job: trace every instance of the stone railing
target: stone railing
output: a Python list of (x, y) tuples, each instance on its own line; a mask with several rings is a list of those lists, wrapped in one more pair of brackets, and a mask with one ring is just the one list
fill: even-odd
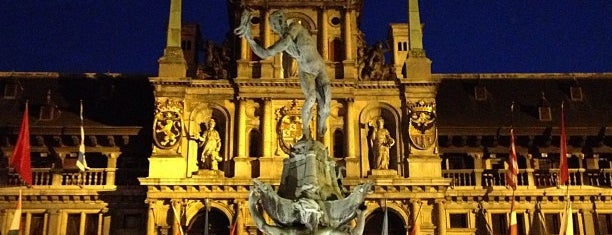
[[(110, 168), (90, 168), (83, 172), (76, 170), (55, 169), (49, 168), (32, 168), (32, 181), (33, 186), (68, 186), (72, 185), (79, 186), (114, 186), (115, 182), (115, 173), (116, 169)], [(11, 168), (6, 176), (6, 181), (0, 183), (9, 186), (16, 186), (25, 185), (17, 173), (16, 174)]]
[(451, 184), (453, 186), (476, 186), (476, 182), (474, 170), (472, 169), (452, 169), (450, 170), (443, 170), (443, 177), (446, 178), (452, 179)]
[[(451, 187), (484, 187), (507, 186), (505, 175), (506, 169), (481, 170), (475, 169), (452, 169), (450, 170), (442, 170), (443, 177), (452, 179)], [(585, 186), (608, 187), (612, 187), (612, 169), (588, 170), (581, 168), (569, 169), (569, 175), (568, 184), (571, 186)], [(559, 169), (538, 170), (530, 169), (520, 169), (517, 176), (518, 186), (528, 186), (541, 188), (557, 186), (558, 182)]]
[[(506, 169), (497, 169), (495, 170), (485, 170), (482, 177), (483, 181), (482, 185), (487, 187), (498, 186), (508, 186), (507, 182), (505, 174), (506, 174)], [(528, 182), (528, 178), (526, 170), (521, 169), (517, 175), (517, 186), (525, 186), (529, 185)]]

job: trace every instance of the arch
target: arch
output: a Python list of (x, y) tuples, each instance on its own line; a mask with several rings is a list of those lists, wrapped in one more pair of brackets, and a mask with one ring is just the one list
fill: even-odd
[(311, 34), (317, 30), (317, 26), (314, 20), (304, 13), (292, 11), (291, 12), (287, 11), (285, 12), (287, 19), (288, 20), (297, 19), (301, 21), (302, 26), (308, 30)]
[[(205, 205), (202, 201), (198, 201), (194, 203), (190, 205), (189, 205), (185, 212), (186, 224), (191, 225), (194, 221), (195, 217), (197, 216), (199, 212), (203, 212), (205, 207)], [(209, 200), (210, 205), (209, 206), (211, 210), (216, 209), (223, 213), (231, 224), (232, 221), (233, 223), (232, 219), (235, 218), (235, 214), (228, 205), (220, 203), (215, 201)]]
[[(395, 205), (387, 204), (387, 210), (389, 234), (406, 234), (407, 217), (401, 208)], [(381, 229), (384, 219), (385, 211), (383, 207), (379, 207), (372, 211), (367, 215), (363, 235), (380, 234)]]
[(402, 157), (402, 138), (400, 130), (401, 125), (400, 120), (400, 115), (395, 107), (387, 103), (379, 102), (372, 102), (362, 109), (359, 115), (359, 121), (360, 131), (359, 135), (361, 144), (360, 152), (361, 158), (361, 173), (364, 178), (371, 169), (371, 165), (370, 163), (372, 154), (369, 139), (372, 130), (368, 123), (378, 117), (382, 117), (385, 121), (385, 127), (390, 133), (395, 140), (396, 144), (390, 149), (389, 160), (390, 160), (389, 169), (393, 169), (398, 170), (398, 173), (402, 174), (401, 155)]
[[(208, 226), (209, 234), (229, 234), (229, 229), (231, 222), (229, 218), (223, 216), (223, 212), (216, 208), (211, 208), (208, 214)], [(206, 226), (206, 211), (202, 210), (194, 216), (194, 218), (188, 226), (185, 232), (186, 235), (196, 235), (203, 234)]]

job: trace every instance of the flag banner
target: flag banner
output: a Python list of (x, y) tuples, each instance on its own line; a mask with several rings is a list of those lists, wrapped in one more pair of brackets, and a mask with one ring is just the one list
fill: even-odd
[(170, 203), (173, 211), (174, 216), (174, 220), (176, 225), (178, 229), (178, 231), (175, 231), (175, 234), (178, 235), (184, 235), (184, 233), (182, 227), (180, 223), (180, 217), (174, 205), (174, 203)]
[(573, 235), (573, 223), (571, 203), (569, 201), (566, 206), (565, 211), (563, 215), (559, 232), (559, 235)]
[(486, 217), (486, 212), (482, 205), (482, 204), (479, 203), (478, 207), (479, 209), (477, 213), (476, 214), (476, 235), (493, 235), (493, 231), (491, 226)]
[(534, 218), (532, 219), (530, 228), (529, 235), (549, 235), (548, 231), (546, 227), (546, 221), (544, 215), (541, 210), (541, 207), (540, 202), (536, 202), (535, 209)]
[(388, 211), (386, 205), (386, 200), (385, 202), (384, 219), (383, 218), (382, 233), (380, 234), (384, 235), (388, 235)]
[(420, 234), (420, 227), (419, 218), (422, 207), (422, 202), (419, 207), (419, 209), (415, 217), (414, 218), (413, 225), (411, 230), (410, 235), (416, 235)]
[(86, 161), (85, 154), (85, 147), (84, 143), (85, 139), (84, 135), (83, 116), (83, 105), (81, 100), (80, 109), (80, 122), (81, 120), (80, 133), (81, 136), (79, 148), (78, 157), (76, 164), (77, 168), (82, 172), (89, 168)]
[(560, 163), (559, 167), (560, 171), (559, 176), (559, 185), (566, 185), (568, 181), (569, 177), (568, 163), (567, 158), (567, 142), (565, 126), (564, 111), (563, 104), (562, 102), (561, 109), (561, 123), (560, 146)]
[(32, 173), (31, 169), (30, 148), (30, 138), (28, 120), (28, 104), (26, 101), (25, 109), (20, 129), (15, 147), (12, 155), (11, 160), (10, 166), (14, 168), (15, 172), (20, 175), (21, 179), (29, 186), (33, 185), (32, 184)]
[(510, 137), (511, 141), (510, 146), (510, 154), (508, 160), (508, 168), (506, 171), (506, 179), (508, 186), (512, 188), (514, 190), (516, 190), (518, 183), (517, 174), (518, 176), (518, 166), (516, 149), (515, 144), (515, 139), (513, 129), (510, 129)]
[(10, 235), (19, 235), (20, 233), (20, 224), (22, 208), (22, 201), (21, 190), (20, 190), (16, 209), (10, 226), (9, 230), (7, 234)]

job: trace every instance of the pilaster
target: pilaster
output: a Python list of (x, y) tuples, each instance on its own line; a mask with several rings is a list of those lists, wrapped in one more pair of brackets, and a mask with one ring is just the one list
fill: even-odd
[(246, 138), (248, 134), (246, 131), (246, 110), (247, 100), (243, 98), (239, 98), (238, 101), (239, 110), (238, 111), (238, 129), (237, 133), (238, 139), (238, 155), (234, 159), (234, 177), (241, 179), (251, 179), (251, 170), (250, 159), (247, 155), (246, 148)]

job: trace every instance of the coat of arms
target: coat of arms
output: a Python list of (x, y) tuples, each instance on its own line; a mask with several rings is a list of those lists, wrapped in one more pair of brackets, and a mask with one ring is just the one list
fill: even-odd
[(287, 105), (281, 108), (276, 111), (277, 123), (277, 129), (278, 143), (280, 148), (284, 153), (289, 154), (292, 146), (298, 141), (302, 138), (302, 125), (301, 110), (296, 101), (294, 100)]
[(164, 102), (157, 102), (157, 107), (155, 113), (155, 118), (153, 124), (153, 129), (154, 131), (153, 136), (156, 146), (162, 149), (168, 149), (173, 147), (177, 145), (179, 141), (182, 134), (182, 121), (181, 117), (182, 109), (182, 101), (177, 101), (167, 100)]
[(408, 109), (410, 119), (409, 130), (409, 134), (412, 145), (418, 149), (423, 150), (427, 149), (435, 144), (437, 137), (435, 125), (436, 118), (435, 109), (435, 102), (427, 103), (422, 100), (415, 103), (408, 103), (409, 111)]

